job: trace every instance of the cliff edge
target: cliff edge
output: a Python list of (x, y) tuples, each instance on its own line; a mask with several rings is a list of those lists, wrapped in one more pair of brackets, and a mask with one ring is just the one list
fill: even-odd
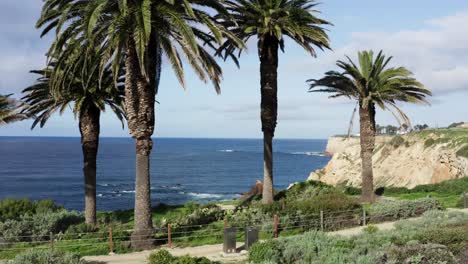
[[(447, 180), (461, 178), (468, 175), (468, 129), (458, 128), (454, 129), (445, 129), (429, 130), (402, 135), (388, 136), (377, 136), (373, 159), (374, 165), (374, 180), (375, 186), (389, 186), (413, 188), (418, 185), (436, 183)], [(319, 180), (332, 185), (349, 185), (359, 187), (361, 183), (361, 166), (359, 138), (331, 137), (328, 142), (326, 152), (332, 155), (332, 159), (325, 167), (310, 174), (309, 180)]]

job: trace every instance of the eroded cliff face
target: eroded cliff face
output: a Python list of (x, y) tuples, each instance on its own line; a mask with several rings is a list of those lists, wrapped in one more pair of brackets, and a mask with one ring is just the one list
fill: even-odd
[[(425, 131), (402, 136), (377, 136), (376, 145), (373, 158), (374, 166), (374, 186), (389, 186), (413, 188), (417, 185), (435, 183), (447, 180), (460, 178), (468, 175), (468, 158), (461, 149), (468, 148), (468, 129), (456, 129), (452, 130), (439, 130)], [(361, 166), (359, 138), (333, 137), (329, 139), (326, 151), (333, 156), (331, 160), (325, 167), (310, 174), (309, 180), (319, 180), (332, 185), (349, 185), (359, 187), (361, 183)]]

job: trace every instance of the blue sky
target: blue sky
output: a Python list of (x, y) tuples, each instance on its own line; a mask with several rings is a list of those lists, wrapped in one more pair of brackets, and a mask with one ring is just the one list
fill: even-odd
[[(441, 1), (425, 0), (402, 0), (386, 1), (356, 0), (352, 1), (334, 0), (324, 0), (318, 9), (322, 11), (321, 17), (330, 21), (335, 25), (329, 28), (333, 51), (319, 52), (318, 58), (312, 58), (291, 42), (286, 42), (286, 53), (280, 55), (279, 79), (279, 121), (276, 138), (325, 138), (331, 135), (345, 132), (353, 109), (353, 103), (343, 100), (329, 100), (326, 95), (308, 94), (305, 80), (322, 76), (324, 72), (335, 68), (334, 62), (346, 55), (354, 56), (359, 49), (383, 49), (386, 54), (393, 55), (395, 64), (407, 67), (434, 93), (431, 106), (403, 106), (414, 124), (423, 123), (433, 126), (445, 126), (456, 121), (468, 121), (468, 109), (466, 105), (468, 93), (468, 2), (464, 0)], [(231, 63), (221, 63), (224, 70), (223, 92), (217, 96), (212, 86), (203, 84), (189, 71), (187, 75), (187, 90), (182, 89), (165, 63), (157, 106), (155, 137), (217, 137), (256, 138), (261, 136), (259, 113), (260, 94), (257, 50), (253, 48), (242, 56), (240, 71)], [(36, 79), (27, 71), (44, 67), (44, 55), (49, 43), (49, 38), (40, 39), (38, 31), (33, 28), (40, 11), (42, 0), (1, 0), (0, 7), (0, 94), (15, 93), (15, 97), (20, 97), (20, 91)], [(62, 116), (53, 117), (44, 128), (30, 131), (31, 121), (0, 127), (0, 136), (79, 136), (77, 125), (72, 113), (69, 111)], [(127, 137), (128, 133), (109, 112), (102, 117), (102, 136)], [(376, 120), (382, 124), (395, 123), (391, 114), (379, 111)], [(249, 43), (249, 47), (255, 47), (255, 43)]]

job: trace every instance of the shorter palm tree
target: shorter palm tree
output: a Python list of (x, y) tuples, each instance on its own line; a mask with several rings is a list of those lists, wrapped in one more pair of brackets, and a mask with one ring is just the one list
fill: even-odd
[(11, 94), (8, 95), (0, 95), (0, 126), (8, 124), (13, 122), (20, 121), (26, 119), (30, 117), (28, 114), (20, 112), (24, 109), (24, 104), (21, 102), (17, 100), (10, 98)]
[(424, 88), (423, 84), (412, 77), (412, 73), (404, 67), (387, 67), (393, 57), (386, 58), (381, 50), (375, 58), (372, 51), (358, 52), (359, 67), (347, 56), (348, 61), (338, 61), (337, 66), (344, 72), (331, 71), (327, 72), (323, 78), (318, 80), (312, 79), (307, 81), (310, 85), (310, 92), (320, 92), (333, 93), (329, 98), (346, 97), (357, 101), (359, 109), (360, 123), (360, 135), (362, 170), (362, 200), (366, 202), (374, 202), (372, 157), (375, 144), (376, 124), (375, 120), (376, 110), (376, 105), (385, 110), (389, 110), (395, 117), (400, 124), (405, 123), (411, 128), (408, 116), (396, 105), (396, 102), (423, 103), (428, 103), (425, 96), (432, 96), (431, 92)]
[[(78, 116), (84, 162), (83, 168), (85, 189), (85, 220), (87, 224), (96, 225), (96, 173), (97, 167), (96, 163), (99, 143), (100, 123), (100, 119), (101, 111), (105, 111), (105, 105), (109, 106), (118, 118), (123, 124), (125, 117), (123, 107), (123, 85), (114, 86), (114, 80), (109, 69), (104, 72), (102, 80), (100, 84), (97, 77), (98, 72), (90, 70), (95, 77), (87, 78), (79, 78), (69, 73), (67, 78), (63, 80), (63, 89), (56, 91), (51, 90), (50, 77), (54, 70), (54, 63), (46, 69), (32, 72), (40, 75), (37, 82), (33, 85), (23, 90), (24, 95), (23, 99), (29, 106), (23, 111), (29, 115), (36, 115), (35, 119), (32, 125), (32, 129), (38, 125), (42, 128), (51, 116), (58, 111), (61, 115), (69, 106), (73, 106), (74, 116)], [(94, 80), (84, 85), (82, 79)], [(85, 71), (80, 70), (83, 74)]]

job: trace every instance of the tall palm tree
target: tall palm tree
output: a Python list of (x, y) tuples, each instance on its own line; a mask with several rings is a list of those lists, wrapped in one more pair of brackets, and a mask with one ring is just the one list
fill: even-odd
[(364, 51), (358, 53), (359, 66), (357, 65), (347, 56), (348, 61), (338, 61), (337, 65), (343, 72), (333, 71), (326, 72), (323, 78), (317, 80), (313, 79), (307, 81), (310, 83), (310, 92), (320, 92), (333, 93), (329, 98), (347, 97), (358, 102), (359, 107), (360, 125), (360, 137), (362, 168), (362, 201), (367, 202), (374, 202), (374, 195), (372, 158), (375, 144), (376, 124), (375, 120), (376, 110), (376, 105), (382, 109), (391, 111), (399, 123), (405, 123), (411, 126), (408, 116), (396, 105), (397, 102), (420, 103), (428, 103), (425, 96), (431, 96), (431, 92), (424, 88), (423, 84), (412, 77), (412, 73), (404, 67), (388, 67), (392, 57), (386, 58), (381, 50), (376, 57), (372, 51)]
[(23, 120), (29, 118), (30, 116), (26, 114), (21, 112), (24, 106), (25, 105), (21, 102), (17, 100), (10, 98), (11, 94), (7, 95), (0, 95), (0, 126), (8, 124), (14, 122)]
[[(277, 84), (278, 52), (280, 48), (284, 53), (285, 43), (285, 37), (288, 37), (308, 52), (312, 56), (316, 56), (315, 48), (324, 49), (329, 49), (330, 45), (328, 35), (323, 27), (331, 24), (315, 15), (318, 11), (314, 9), (318, 3), (312, 0), (233, 0), (227, 2), (227, 8), (234, 19), (225, 21), (228, 28), (240, 39), (246, 42), (253, 37), (257, 37), (258, 55), (260, 60), (261, 114), (264, 148), (264, 169), (263, 204), (269, 204), (273, 202), (273, 148), (272, 143), (277, 123)], [(230, 57), (236, 60), (235, 56), (232, 55), (235, 50), (240, 48), (236, 44), (228, 40), (224, 43), (219, 52), (225, 58)]]
[(57, 112), (61, 114), (69, 107), (73, 107), (74, 114), (78, 117), (82, 148), (83, 158), (83, 168), (85, 192), (85, 222), (90, 225), (97, 225), (96, 212), (96, 182), (97, 158), (99, 142), (100, 126), (100, 116), (107, 105), (123, 124), (125, 117), (123, 107), (123, 86), (119, 85), (115, 87), (111, 72), (108, 68), (103, 74), (103, 78), (101, 83), (98, 82), (98, 72), (93, 72), (79, 71), (91, 75), (85, 79), (93, 80), (85, 86), (80, 80), (83, 78), (69, 74), (63, 83), (66, 88), (62, 89), (59, 95), (51, 90), (51, 79), (55, 69), (54, 65), (45, 69), (31, 72), (40, 76), (35, 84), (23, 90), (24, 95), (23, 99), (29, 106), (23, 110), (25, 113), (36, 116), (32, 125), (32, 129), (38, 125), (42, 128), (53, 114)]
[[(155, 125), (155, 98), (157, 94), (161, 72), (163, 54), (172, 67), (181, 84), (185, 85), (182, 55), (201, 80), (206, 81), (211, 80), (218, 92), (220, 91), (221, 69), (206, 48), (216, 50), (215, 45), (220, 44), (226, 36), (238, 45), (242, 46), (241, 42), (214, 20), (206, 10), (210, 9), (221, 14), (226, 14), (222, 1), (212, 0), (165, 0), (161, 1), (139, 0), (116, 1), (112, 0), (93, 1), (65, 0), (48, 0), (44, 6), (42, 17), (38, 24), (46, 33), (53, 28), (58, 29), (57, 39), (51, 49), (52, 54), (81, 57), (87, 52), (82, 50), (82, 42), (89, 42), (101, 49), (102, 56), (100, 66), (111, 65), (114, 74), (118, 73), (121, 66), (121, 61), (125, 62), (126, 79), (125, 84), (125, 100), (129, 131), (136, 142), (135, 222), (131, 245), (136, 248), (145, 248), (151, 246), (152, 229), (150, 179), (150, 163), (149, 159), (153, 146), (152, 138)], [(67, 69), (77, 68), (66, 60), (58, 60)], [(68, 49), (62, 49), (65, 42)]]

